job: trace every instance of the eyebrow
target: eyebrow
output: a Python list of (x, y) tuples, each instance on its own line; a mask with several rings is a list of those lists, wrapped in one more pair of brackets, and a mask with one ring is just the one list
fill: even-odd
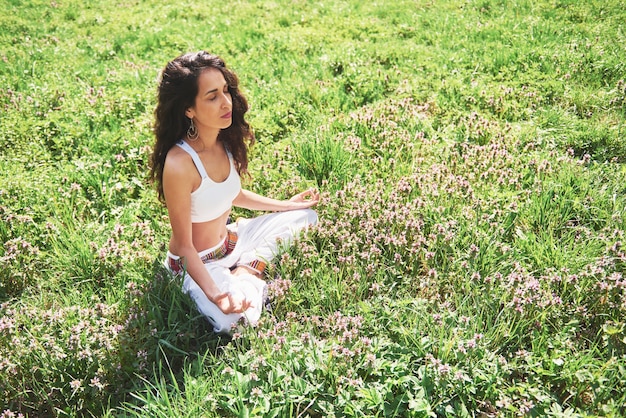
[[(208, 91), (204, 93), (204, 96), (206, 96), (212, 93), (214, 93), (218, 91), (218, 88), (214, 88), (214, 89)], [(224, 83), (224, 87), (227, 87), (228, 85), (228, 83)]]

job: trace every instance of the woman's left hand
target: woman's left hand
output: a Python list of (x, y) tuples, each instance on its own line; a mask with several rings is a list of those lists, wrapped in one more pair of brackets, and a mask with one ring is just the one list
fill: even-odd
[(311, 207), (315, 205), (319, 202), (320, 195), (318, 189), (311, 188), (295, 195), (288, 201), (298, 204), (298, 208), (307, 208)]

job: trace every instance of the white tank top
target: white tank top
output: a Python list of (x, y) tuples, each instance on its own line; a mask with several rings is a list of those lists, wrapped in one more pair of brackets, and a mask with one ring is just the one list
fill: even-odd
[(209, 177), (199, 156), (191, 146), (181, 139), (176, 145), (189, 153), (202, 179), (200, 186), (196, 190), (191, 193), (191, 217), (192, 223), (198, 223), (210, 221), (216, 219), (230, 209), (234, 200), (240, 192), (241, 188), (240, 178), (234, 165), (232, 155), (227, 151), (230, 164), (230, 173), (225, 181), (218, 183), (214, 181)]

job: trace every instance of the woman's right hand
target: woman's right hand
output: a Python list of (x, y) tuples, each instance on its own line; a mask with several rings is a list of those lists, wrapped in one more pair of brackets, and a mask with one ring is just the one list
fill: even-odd
[(213, 297), (213, 302), (224, 314), (239, 313), (243, 313), (252, 306), (252, 302), (244, 297), (240, 294), (235, 294), (228, 292), (218, 294), (214, 299)]

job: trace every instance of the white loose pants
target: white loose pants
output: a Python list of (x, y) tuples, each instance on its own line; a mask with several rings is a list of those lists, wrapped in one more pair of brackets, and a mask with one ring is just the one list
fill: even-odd
[[(237, 242), (232, 252), (222, 258), (205, 262), (205, 267), (221, 291), (241, 295), (251, 302), (251, 306), (243, 313), (224, 314), (217, 306), (213, 304), (191, 276), (183, 271), (183, 291), (189, 294), (199, 310), (209, 321), (217, 333), (231, 333), (233, 326), (243, 318), (252, 325), (259, 320), (267, 291), (265, 282), (252, 274), (231, 274), (231, 268), (241, 265), (248, 265), (260, 260), (268, 264), (278, 253), (281, 246), (287, 246), (303, 230), (317, 222), (317, 213), (310, 209), (290, 211), (273, 213), (250, 219), (241, 219), (234, 223), (227, 225), (227, 229), (237, 234)], [(168, 252), (168, 259), (163, 263), (170, 270), (170, 259), (176, 260), (180, 257)], [(200, 257), (215, 250), (211, 248), (198, 253)]]

